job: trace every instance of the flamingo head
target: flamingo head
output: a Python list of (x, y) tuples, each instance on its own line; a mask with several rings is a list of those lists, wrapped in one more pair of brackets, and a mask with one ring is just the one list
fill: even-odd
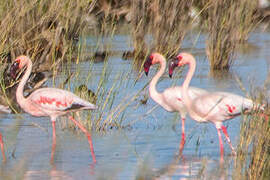
[(15, 61), (13, 63), (10, 68), (10, 74), (13, 79), (15, 79), (17, 75), (17, 71), (20, 69), (21, 69), (26, 66), (29, 61), (29, 58), (26, 56), (22, 56), (24, 55), (17, 57)]
[(150, 55), (146, 58), (146, 60), (144, 64), (144, 70), (147, 77), (151, 64), (152, 65), (153, 64), (153, 60), (154, 56), (152, 54)]
[(169, 65), (169, 77), (172, 78), (172, 75), (175, 68), (179, 66), (179, 62), (182, 60), (182, 56), (181, 56), (177, 55), (179, 56), (173, 58), (173, 59), (170, 60)]
[(169, 76), (172, 77), (173, 72), (176, 67), (185, 65), (195, 61), (194, 57), (191, 54), (187, 53), (181, 53), (176, 56), (178, 57), (173, 58), (169, 63)]
[(149, 70), (151, 65), (153, 65), (157, 63), (161, 63), (159, 62), (161, 61), (165, 58), (160, 54), (158, 53), (153, 53), (151, 54), (147, 57), (145, 62), (144, 65), (144, 70), (146, 75), (148, 75)]

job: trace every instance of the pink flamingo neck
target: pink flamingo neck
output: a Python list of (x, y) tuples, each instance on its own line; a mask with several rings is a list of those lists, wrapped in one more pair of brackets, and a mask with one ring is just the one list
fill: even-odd
[(193, 56), (189, 56), (187, 60), (188, 60), (189, 70), (187, 74), (184, 82), (182, 88), (183, 100), (188, 108), (189, 111), (191, 109), (191, 105), (192, 101), (190, 97), (189, 98), (188, 89), (189, 85), (192, 78), (194, 74), (196, 67), (196, 62)]
[(32, 69), (32, 63), (30, 59), (28, 59), (26, 63), (27, 68), (20, 82), (16, 91), (16, 96), (18, 104), (22, 107), (25, 107), (26, 103), (23, 103), (27, 100), (26, 99), (23, 94), (24, 87), (31, 73)]
[(164, 74), (166, 67), (166, 62), (165, 58), (161, 55), (160, 54), (156, 54), (155, 57), (155, 59), (161, 66), (159, 70), (153, 78), (150, 83), (149, 88), (149, 92), (152, 99), (159, 104), (162, 104), (162, 96), (156, 89), (156, 85), (161, 76)]

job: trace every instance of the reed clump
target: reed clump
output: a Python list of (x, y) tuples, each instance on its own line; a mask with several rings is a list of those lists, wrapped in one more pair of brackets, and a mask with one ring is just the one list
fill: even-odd
[[(131, 21), (132, 22), (133, 36), (133, 41), (134, 51), (138, 54), (146, 54), (147, 50), (155, 51), (163, 53), (165, 55), (172, 55), (177, 54), (180, 48), (185, 35), (191, 27), (192, 19), (189, 13), (190, 13), (192, 5), (192, 1), (183, 1), (185, 0), (178, 1), (170, 0), (166, 1), (156, 0), (147, 1), (143, 0), (144, 1), (134, 1), (132, 5), (132, 13), (133, 17)], [(151, 37), (149, 41), (147, 35)], [(141, 59), (142, 56), (137, 56)]]
[[(269, 157), (270, 153), (270, 140), (269, 136), (270, 130), (270, 126), (269, 122), (257, 113), (256, 115), (252, 116), (247, 116), (241, 127), (240, 140), (237, 150), (237, 154), (233, 176), (237, 179), (268, 179), (270, 176), (269, 172), (270, 168), (270, 161)], [(251, 153), (250, 151), (251, 148)]]
[(209, 36), (207, 42), (207, 46), (206, 50), (208, 58), (210, 62), (210, 70), (228, 70), (232, 62), (236, 45), (234, 40), (237, 30), (236, 25), (237, 27), (237, 23), (235, 20), (235, 11), (237, 7), (235, 2), (230, 0), (228, 1), (211, 1), (211, 5), (208, 9), (208, 17), (207, 24), (209, 32)]
[(6, 75), (8, 74), (8, 66), (7, 62), (9, 62), (19, 55), (24, 54), (30, 56), (33, 61), (33, 73), (48, 71), (54, 75), (56, 75), (61, 67), (61, 63), (67, 61), (67, 57), (74, 58), (76, 51), (76, 43), (81, 35), (85, 28), (89, 11), (92, 9), (93, 2), (85, 0), (81, 1), (77, 0), (59, 1), (48, 0), (40, 1), (39, 0), (29, 1), (24, 0), (19, 2), (9, 0), (0, 2), (0, 41), (0, 55), (2, 67), (1, 66), (1, 71), (5, 78), (2, 82), (2, 97), (6, 96), (5, 88), (9, 86), (10, 98), (14, 92), (11, 90), (16, 83), (10, 83)]
[[(268, 106), (268, 99), (266, 91), (262, 89), (255, 88), (255, 89), (251, 91), (251, 94), (254, 94), (253, 101), (259, 104), (263, 104), (264, 110), (255, 110), (249, 114), (243, 116), (244, 119), (241, 125), (240, 129), (239, 144), (237, 148), (237, 154), (233, 171), (233, 179), (269, 179), (270, 175), (270, 142), (270, 136), (269, 138), (270, 129), (269, 114), (270, 110)], [(268, 82), (264, 83), (266, 88)]]
[(41, 71), (48, 70), (57, 65), (59, 59), (63, 59), (70, 50), (74, 50), (74, 40), (77, 40), (81, 33), (86, 23), (86, 14), (87, 14), (91, 4), (87, 1), (55, 1), (51, 0), (39, 1), (36, 0), (32, 1), (23, 1), (19, 2), (11, 1), (6, 1), (1, 4), (0, 19), (1, 17), (1, 42), (0, 49), (2, 53), (2, 57), (8, 57), (12, 59), (21, 54), (28, 54), (35, 62), (35, 71)]
[(223, 1), (211, 1), (204, 1), (207, 7), (204, 13), (204, 16), (207, 17), (207, 28), (209, 33), (207, 43), (206, 53), (210, 62), (210, 67), (211, 71), (218, 70), (229, 70), (234, 58), (237, 43), (246, 41), (250, 32), (252, 31), (257, 24), (255, 21), (256, 17), (255, 15), (255, 11), (257, 7), (255, 1), (244, 0), (240, 0), (234, 1), (235, 0)]
[(191, 29), (192, 21), (192, 17), (190, 16), (192, 5), (192, 1), (183, 1), (185, 0), (177, 1), (172, 0), (166, 1), (157, 0), (153, 2), (151, 15), (151, 20), (150, 24), (153, 35), (154, 40), (153, 45), (156, 51), (166, 54), (177, 54), (181, 46), (181, 44), (184, 38), (186, 33)]

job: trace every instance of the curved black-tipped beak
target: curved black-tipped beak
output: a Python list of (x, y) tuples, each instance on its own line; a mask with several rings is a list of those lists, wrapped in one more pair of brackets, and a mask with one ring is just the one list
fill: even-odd
[(169, 68), (168, 66), (169, 70), (169, 77), (172, 78), (172, 76), (174, 69), (178, 66), (179, 60), (177, 57), (174, 58), (169, 61)]
[(148, 76), (148, 71), (145, 71), (145, 75)]
[(152, 55), (148, 56), (144, 64), (144, 70), (147, 77), (148, 75), (148, 74), (150, 67), (152, 64), (152, 56), (150, 56)]
[(17, 75), (17, 71), (19, 68), (19, 63), (15, 61), (11, 66), (10, 69), (10, 76), (14, 79), (15, 79)]

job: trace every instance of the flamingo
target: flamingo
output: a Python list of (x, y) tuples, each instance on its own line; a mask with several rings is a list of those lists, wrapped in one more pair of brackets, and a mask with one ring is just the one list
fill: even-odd
[[(16, 91), (16, 98), (18, 103), (23, 110), (28, 113), (34, 116), (49, 116), (51, 120), (52, 124), (53, 132), (53, 138), (51, 158), (51, 162), (53, 161), (56, 142), (55, 123), (57, 117), (67, 114), (71, 112), (76, 112), (80, 110), (92, 110), (97, 109), (97, 106), (92, 104), (91, 103), (80, 98), (74, 94), (68, 91), (56, 88), (43, 88), (36, 90), (30, 94), (26, 99), (23, 94), (23, 89), (31, 73), (32, 69), (32, 62), (30, 58), (23, 55), (16, 58), (10, 69), (12, 78), (16, 78), (16, 70), (26, 68), (25, 72), (20, 82)], [(96, 160), (94, 150), (90, 133), (78, 122), (71, 116), (69, 116), (69, 119), (84, 132), (88, 139), (89, 144), (93, 161), (95, 164)]]
[(214, 123), (217, 130), (219, 140), (220, 148), (220, 152), (221, 160), (223, 160), (224, 151), (222, 138), (221, 135), (221, 130), (222, 130), (231, 149), (233, 154), (236, 155), (234, 148), (231, 143), (231, 141), (227, 132), (227, 128), (221, 122), (234, 118), (244, 112), (250, 111), (255, 108), (259, 108), (263, 111), (263, 107), (256, 104), (250, 99), (234, 94), (225, 92), (209, 92), (193, 98), (189, 95), (189, 85), (196, 68), (196, 60), (191, 54), (187, 53), (180, 53), (175, 59), (170, 62), (169, 67), (169, 76), (172, 77), (173, 71), (177, 66), (189, 65), (189, 70), (183, 84), (181, 92), (183, 96), (183, 101), (191, 118), (199, 122), (210, 122)]
[[(181, 153), (183, 149), (185, 142), (185, 122), (187, 111), (187, 110), (183, 101), (181, 91), (182, 93), (182, 88), (183, 87), (179, 86), (172, 87), (165, 89), (163, 93), (159, 93), (156, 89), (156, 85), (160, 77), (164, 74), (166, 67), (166, 61), (165, 57), (158, 53), (152, 53), (151, 55), (147, 57), (147, 59), (144, 64), (144, 71), (147, 76), (151, 65), (158, 64), (162, 65), (161, 66), (159, 70), (155, 76), (153, 78), (150, 83), (149, 88), (149, 92), (150, 96), (152, 99), (166, 110), (170, 112), (174, 112), (178, 111), (180, 113), (182, 124), (182, 135), (179, 147), (179, 152)], [(188, 90), (189, 96), (193, 99), (202, 94), (206, 93), (207, 91), (198, 88), (192, 87), (191, 86)]]

